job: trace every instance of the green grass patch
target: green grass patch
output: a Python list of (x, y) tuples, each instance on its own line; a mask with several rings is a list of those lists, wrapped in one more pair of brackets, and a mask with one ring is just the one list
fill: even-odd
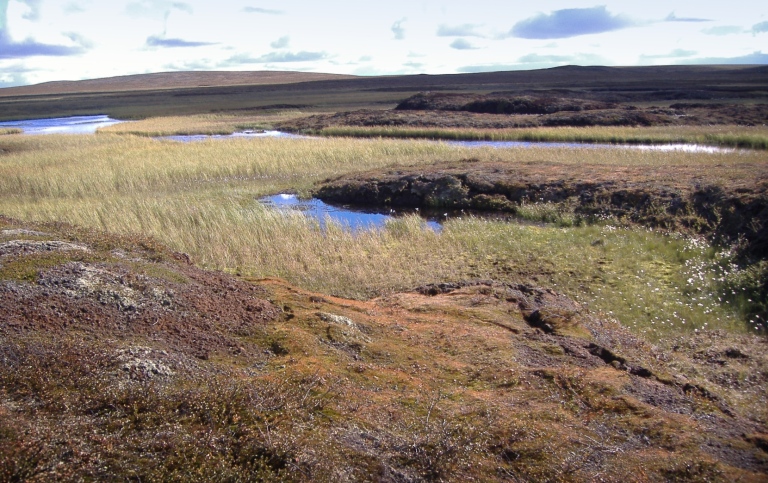
[(47, 252), (31, 254), (23, 256), (19, 256), (9, 257), (0, 264), (0, 280), (31, 283), (36, 282), (41, 271), (63, 265), (70, 262), (92, 262), (98, 259), (90, 254), (78, 251), (71, 251), (66, 253), (56, 252)]

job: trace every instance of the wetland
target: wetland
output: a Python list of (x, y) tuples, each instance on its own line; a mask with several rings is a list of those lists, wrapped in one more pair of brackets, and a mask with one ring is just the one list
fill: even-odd
[[(411, 481), (593, 481), (597, 478), (632, 481), (762, 481), (768, 473), (768, 354), (766, 343), (768, 174), (765, 67), (569, 68), (521, 73), (314, 80), (254, 85), (233, 82), (204, 88), (187, 85), (141, 88), (94, 81), (76, 92), (0, 89), (2, 116), (8, 119), (96, 115), (133, 121), (98, 128), (97, 134), (36, 136), (9, 131), (0, 140), (0, 480), (122, 479), (147, 481), (241, 479), (292, 481)], [(711, 146), (716, 149), (586, 149), (581, 145), (461, 145), (454, 140)], [(366, 206), (375, 217), (398, 213), (374, 229), (355, 229), (349, 220), (334, 219), (334, 205)], [(424, 220), (427, 209), (464, 215)], [(525, 221), (477, 217), (469, 209)]]

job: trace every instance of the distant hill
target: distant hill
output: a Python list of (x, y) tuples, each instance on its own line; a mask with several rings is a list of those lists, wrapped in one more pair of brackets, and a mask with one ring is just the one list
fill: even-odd
[(160, 116), (252, 111), (291, 106), (310, 112), (331, 112), (392, 108), (407, 98), (420, 92), (453, 92), (475, 94), (503, 93), (507, 95), (528, 95), (590, 99), (608, 102), (647, 102), (730, 99), (736, 101), (767, 102), (768, 66), (726, 65), (672, 65), (621, 67), (591, 66), (564, 66), (548, 69), (431, 75), (357, 76), (317, 73), (274, 71), (230, 72), (171, 72), (123, 76), (91, 80), (50, 82), (31, 86), (0, 88), (0, 120), (104, 114), (120, 119), (137, 119)]
[(222, 71), (189, 71), (187, 72), (170, 72), (130, 75), (78, 81), (56, 81), (27, 86), (23, 86), (0, 89), (0, 96), (16, 96), (108, 92), (185, 88), (221, 86), (287, 84), (323, 80), (331, 80), (352, 79), (356, 76), (334, 74), (282, 71), (252, 71), (244, 72)]
[[(768, 66), (740, 65), (684, 65), (625, 67), (583, 66), (570, 65), (546, 69), (433, 75), (365, 76), (287, 71), (197, 71), (152, 73), (73, 81), (56, 81), (26, 86), (0, 88), (0, 97), (132, 91), (208, 87), (281, 85), (317, 81), (353, 81), (355, 85), (370, 89), (418, 89), (478, 86), (500, 84), (585, 84), (609, 82), (641, 82), (667, 80), (681, 81), (702, 80), (764, 81)], [(348, 87), (346, 82), (339, 86)]]

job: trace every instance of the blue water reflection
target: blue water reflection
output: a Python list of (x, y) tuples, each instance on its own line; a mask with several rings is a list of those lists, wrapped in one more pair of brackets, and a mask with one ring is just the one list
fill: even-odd
[[(605, 144), (554, 142), (496, 141), (438, 141), (453, 145), (468, 147), (517, 148), (557, 148), (580, 149), (630, 149), (656, 151), (679, 151), (697, 153), (720, 153), (737, 151), (734, 149), (692, 144), (669, 144), (647, 145)], [(95, 116), (76, 116), (60, 118), (36, 119), (0, 122), (0, 128), (21, 128), (25, 134), (90, 134), (95, 133), (97, 129), (126, 121), (115, 120), (105, 115)], [(225, 135), (191, 135), (163, 136), (156, 139), (170, 140), (184, 142), (201, 141), (209, 139), (254, 138), (271, 137), (275, 138), (298, 139), (310, 137), (284, 132), (271, 130), (265, 131), (253, 131), (247, 130)]]
[(26, 134), (94, 134), (98, 128), (114, 125), (123, 121), (113, 119), (105, 115), (98, 115), (96, 116), (76, 116), (61, 118), (37, 119), (10, 121), (4, 121), (0, 122), (0, 127), (5, 128), (17, 128), (22, 130)]
[(737, 149), (694, 144), (685, 144), (681, 143), (673, 144), (616, 144), (594, 143), (546, 142), (506, 141), (476, 141), (446, 141), (448, 144), (472, 148), (481, 147), (489, 147), (502, 149), (507, 148), (550, 148), (587, 149), (631, 149), (636, 150), (665, 152), (672, 151), (696, 153), (718, 153), (733, 152)]
[[(419, 210), (407, 210), (377, 209), (373, 207), (353, 207), (348, 205), (340, 206), (330, 205), (318, 199), (300, 199), (294, 194), (279, 194), (260, 199), (259, 201), (268, 206), (283, 210), (293, 210), (298, 211), (316, 220), (325, 228), (326, 217), (354, 231), (368, 230), (374, 228), (383, 228), (388, 220), (394, 219), (395, 216), (411, 213), (419, 213)], [(439, 221), (442, 215), (424, 217), (427, 226), (436, 231), (440, 231), (442, 227)], [(448, 218), (446, 213), (443, 219)]]
[(265, 131), (247, 131), (237, 132), (231, 134), (221, 135), (208, 135), (204, 134), (198, 135), (181, 135), (163, 136), (156, 138), (159, 139), (186, 142), (202, 141), (210, 139), (252, 138), (262, 138), (266, 137), (279, 138), (291, 138), (295, 139), (300, 138), (305, 138), (308, 136), (304, 136), (280, 131), (269, 130)]

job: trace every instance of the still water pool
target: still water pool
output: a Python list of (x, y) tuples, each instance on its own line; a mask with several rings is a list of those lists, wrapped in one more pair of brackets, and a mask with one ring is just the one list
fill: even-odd
[(97, 116), (76, 116), (60, 118), (38, 119), (11, 121), (4, 121), (0, 122), (0, 128), (17, 128), (22, 130), (26, 134), (94, 134), (98, 128), (105, 127), (125, 121), (116, 120), (104, 115)]
[[(421, 213), (417, 210), (408, 210), (378, 209), (374, 207), (367, 207), (344, 205), (332, 205), (315, 198), (309, 199), (301, 199), (293, 194), (279, 194), (262, 198), (258, 201), (268, 206), (280, 210), (291, 210), (299, 212), (318, 221), (324, 229), (328, 218), (353, 231), (367, 230), (373, 228), (382, 228), (388, 220), (410, 213)], [(424, 216), (427, 226), (436, 231), (441, 231), (441, 222), (453, 215), (445, 214), (432, 214)]]

